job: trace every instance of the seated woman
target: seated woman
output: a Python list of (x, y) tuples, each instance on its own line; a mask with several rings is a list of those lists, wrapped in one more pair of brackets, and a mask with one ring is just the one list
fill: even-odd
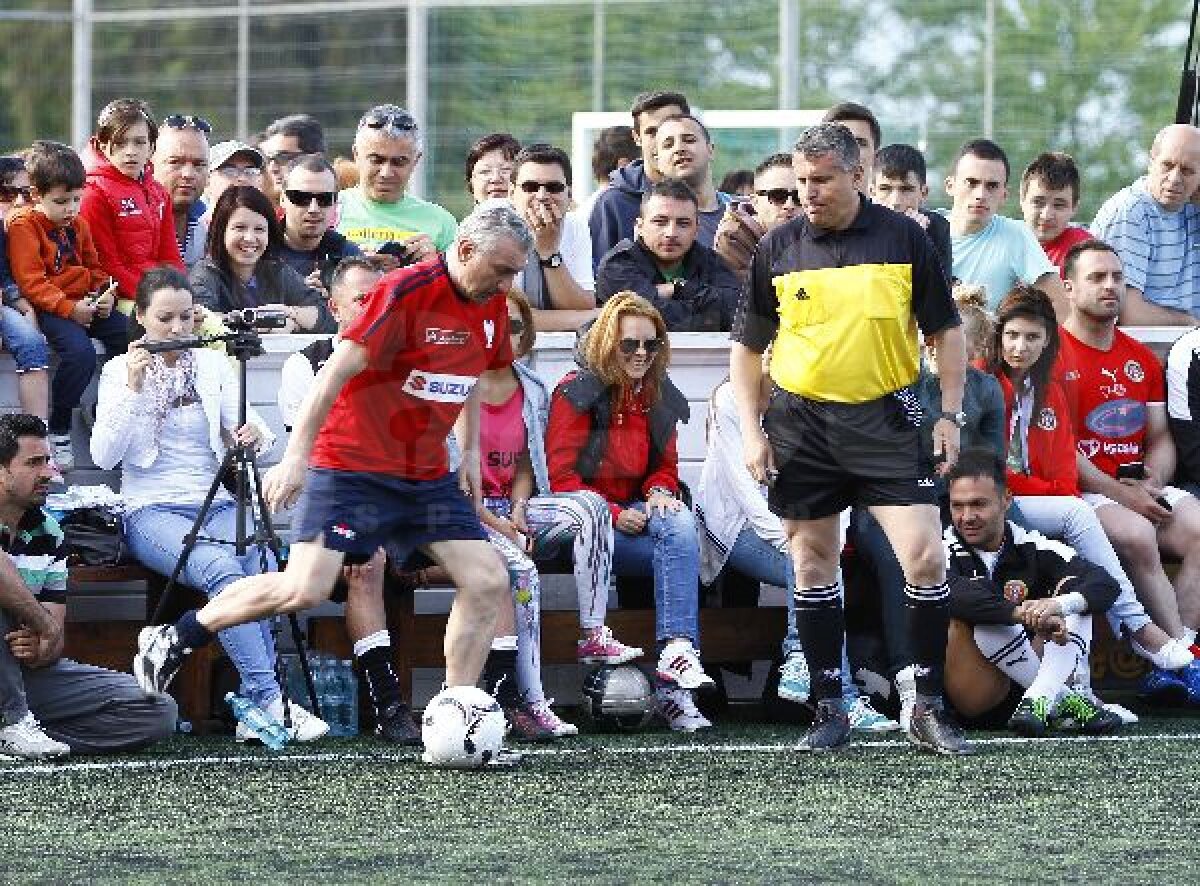
[[(758, 582), (763, 582), (787, 589), (788, 628), (783, 644), (784, 657), (778, 689), (779, 697), (799, 703), (807, 701), (810, 689), (809, 671), (796, 630), (793, 569), (782, 520), (768, 509), (765, 489), (754, 481), (744, 463), (740, 425), (732, 384), (727, 379), (716, 388), (709, 402), (706, 455), (695, 499), (695, 508), (701, 551), (701, 580), (710, 585), (727, 565)], [(860, 694), (855, 686), (843, 646), (842, 677), (843, 702), (853, 729), (864, 732), (882, 732), (898, 730), (899, 724), (875, 711), (869, 697)], [(764, 374), (763, 398), (770, 397), (770, 379)], [(763, 360), (769, 360), (769, 348)]]
[(659, 647), (657, 709), (673, 730), (692, 732), (712, 725), (695, 707), (692, 690), (716, 686), (700, 665), (697, 649), (699, 621), (699, 545), (693, 515), (680, 499), (677, 460), (677, 423), (688, 416), (687, 401), (667, 376), (671, 348), (665, 324), (657, 310), (640, 296), (628, 292), (615, 294), (606, 304), (580, 344), (580, 370), (566, 374), (552, 396), (546, 442), (551, 489), (556, 492), (594, 491), (607, 500), (614, 523), (614, 567), (615, 573), (653, 577), (656, 608), (656, 638)]
[(286, 325), (276, 332), (336, 333), (336, 324), (321, 294), (307, 285), (299, 274), (275, 255), (284, 243), (282, 231), (269, 201), (257, 188), (236, 184), (224, 191), (214, 207), (208, 237), (208, 256), (195, 265), (189, 275), (197, 304), (218, 314), (248, 308), (280, 311), (286, 315)]
[[(145, 328), (146, 336), (132, 343), (128, 353), (110, 359), (101, 375), (90, 451), (97, 467), (108, 470), (121, 463), (126, 532), (133, 556), (150, 569), (169, 576), (183, 551), (183, 536), (189, 532), (231, 439), (254, 446), (260, 452), (269, 451), (275, 440), (260, 417), (250, 412), (247, 423), (238, 427), (238, 381), (230, 361), (219, 353), (205, 349), (170, 351), (154, 355), (137, 345), (143, 341), (188, 337), (193, 331), (193, 295), (186, 277), (175, 268), (163, 267), (145, 272), (135, 292), (135, 319)], [(220, 632), (220, 640), (242, 678), (241, 692), (277, 721), (284, 722), (282, 694), (275, 677), (275, 648), (267, 622), (255, 622)], [(182, 582), (212, 598), (234, 581), (260, 569), (257, 549), (238, 557), (231, 544), (202, 540), (195, 546), (182, 573)], [(236, 538), (236, 505), (221, 487), (201, 532), (212, 539)], [(290, 708), (293, 739), (310, 742), (327, 734), (329, 726), (293, 701)], [(242, 742), (250, 735), (239, 722), (236, 738)]]
[[(540, 726), (556, 736), (577, 734), (576, 727), (557, 718), (543, 692), (540, 671), (540, 583), (535, 560), (554, 559), (568, 545), (572, 554), (582, 636), (577, 648), (580, 662), (618, 665), (642, 656), (642, 649), (622, 645), (604, 624), (612, 569), (613, 543), (612, 518), (604, 498), (589, 490), (551, 494), (544, 443), (550, 397), (540, 378), (518, 361), (510, 366), (487, 371), (481, 377), (480, 449), (485, 510), (481, 515), (491, 541), (504, 557), (512, 578), (516, 610), (517, 686), (500, 692), (516, 731), (526, 738), (538, 738)], [(519, 289), (508, 294), (509, 328), (517, 361), (528, 354), (535, 341), (531, 307)], [(497, 627), (497, 638), (506, 648), (505, 624)]]

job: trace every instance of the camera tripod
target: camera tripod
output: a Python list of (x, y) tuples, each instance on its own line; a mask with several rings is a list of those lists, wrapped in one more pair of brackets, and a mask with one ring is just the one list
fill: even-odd
[[(263, 495), (260, 473), (253, 448), (247, 444), (235, 442), (227, 451), (216, 473), (189, 532), (183, 538), (184, 546), (151, 619), (154, 624), (161, 623), (167, 604), (196, 545), (200, 541), (234, 546), (239, 558), (253, 546), (258, 551), (260, 572), (269, 570), (268, 552), (272, 553), (281, 571), (286, 564), (281, 541), (275, 529)], [(238, 428), (247, 423), (247, 366), (249, 359), (264, 353), (259, 335), (249, 327), (222, 334), (173, 342), (152, 342), (147, 349), (155, 353), (198, 347), (214, 342), (226, 342), (230, 353), (238, 362)], [(236, 538), (223, 539), (201, 534), (224, 478), (233, 477), (233, 493), (236, 509)], [(305, 650), (305, 638), (295, 613), (288, 613), (288, 618), (313, 713), (321, 717), (315, 685)], [(288, 681), (278, 642), (281, 628), (281, 617), (277, 615), (271, 618), (271, 634), (275, 650), (275, 675), (282, 692), (285, 730), (291, 728)], [(247, 516), (253, 523), (253, 533), (247, 534)]]

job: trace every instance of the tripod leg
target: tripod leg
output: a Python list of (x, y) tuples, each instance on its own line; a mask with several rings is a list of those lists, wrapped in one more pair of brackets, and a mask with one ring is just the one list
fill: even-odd
[(294, 644), (297, 650), (298, 657), (311, 704), (312, 712), (322, 718), (314, 680), (305, 646), (306, 639), (295, 613), (289, 613), (289, 617)]

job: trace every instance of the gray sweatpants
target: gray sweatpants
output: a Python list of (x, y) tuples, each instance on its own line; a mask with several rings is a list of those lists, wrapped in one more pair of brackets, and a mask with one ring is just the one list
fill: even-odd
[(168, 696), (146, 697), (131, 674), (120, 673), (64, 658), (46, 668), (26, 669), (14, 658), (2, 636), (10, 630), (8, 616), (0, 612), (0, 720), (6, 725), (17, 722), (30, 712), (38, 719), (47, 735), (68, 745), (74, 754), (103, 754), (141, 749), (173, 733), (177, 718), (177, 704)]

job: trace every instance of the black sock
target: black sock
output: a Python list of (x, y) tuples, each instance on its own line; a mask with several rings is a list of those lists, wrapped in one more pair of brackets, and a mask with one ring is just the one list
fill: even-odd
[(812, 684), (811, 697), (816, 701), (841, 697), (841, 653), (845, 630), (844, 614), (837, 582), (830, 585), (796, 589), (795, 603), (797, 630), (809, 668)]
[(948, 586), (944, 582), (935, 586), (916, 586), (906, 583), (904, 612), (907, 631), (913, 650), (916, 689), (918, 694), (926, 696), (941, 696), (943, 692), (943, 678), (949, 617), (948, 596)]
[(517, 707), (520, 703), (520, 696), (517, 686), (516, 671), (517, 653), (516, 649), (491, 649), (489, 653), (483, 669), (482, 681), (484, 690), (494, 697), (501, 707), (507, 709)]
[(382, 714), (389, 706), (403, 701), (401, 688), (393, 667), (392, 649), (390, 645), (375, 646), (358, 657), (359, 666), (364, 675), (371, 700), (377, 714)]
[(215, 634), (202, 625), (196, 618), (197, 610), (188, 610), (176, 623), (175, 628), (181, 643), (186, 649), (195, 649), (209, 644), (215, 638)]

